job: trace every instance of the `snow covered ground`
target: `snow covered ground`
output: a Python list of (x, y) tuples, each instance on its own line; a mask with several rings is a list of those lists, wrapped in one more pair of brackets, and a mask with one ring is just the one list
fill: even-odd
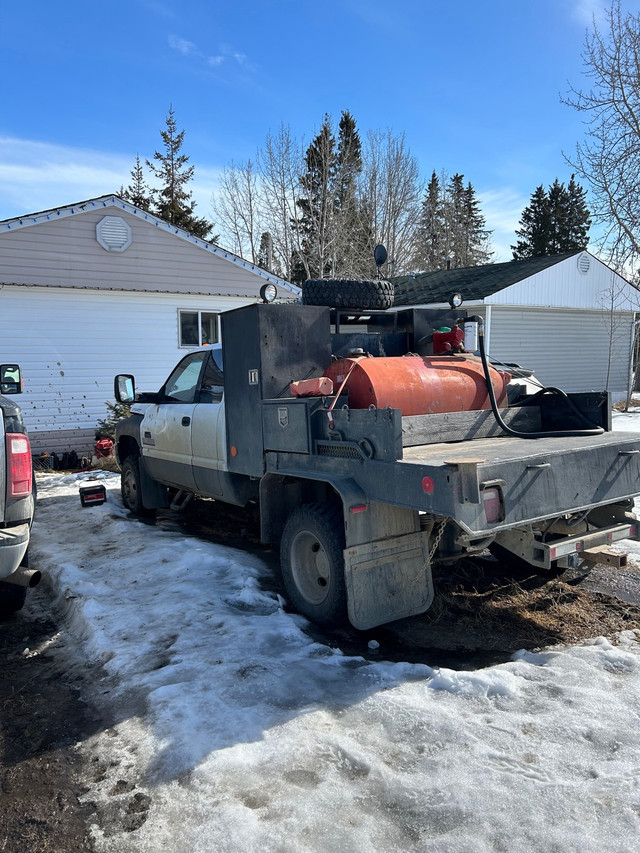
[[(303, 631), (304, 619), (284, 612), (280, 599), (259, 581), (269, 573), (259, 557), (136, 521), (125, 512), (119, 498), (119, 476), (103, 473), (109, 500), (102, 506), (81, 509), (78, 488), (87, 474), (39, 477), (39, 503), (34, 531), (33, 564), (48, 572), (88, 660), (101, 662), (104, 673), (94, 691), (117, 710), (119, 722), (82, 745), (96, 769), (87, 798), (96, 802), (104, 820), (95, 833), (97, 851), (185, 853), (344, 853), (431, 851), (439, 853), (573, 853), (630, 853), (640, 846), (640, 638), (634, 632), (540, 652), (521, 650), (510, 662), (471, 672), (400, 663), (365, 660), (316, 643)], [(639, 415), (616, 416), (617, 428), (640, 430)]]

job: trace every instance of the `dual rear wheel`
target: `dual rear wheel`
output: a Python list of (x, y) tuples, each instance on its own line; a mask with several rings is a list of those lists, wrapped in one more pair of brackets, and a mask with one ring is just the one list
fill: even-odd
[(284, 583), (291, 603), (295, 609), (316, 623), (326, 627), (335, 627), (347, 621), (347, 608), (343, 550), (345, 546), (344, 527), (341, 507), (337, 504), (312, 503), (302, 506), (293, 512), (286, 523), (281, 542), (281, 569)]

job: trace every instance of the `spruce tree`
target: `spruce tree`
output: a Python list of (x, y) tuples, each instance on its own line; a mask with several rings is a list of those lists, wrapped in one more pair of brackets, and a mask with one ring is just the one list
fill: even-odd
[(471, 182), (464, 186), (464, 176), (459, 173), (454, 174), (443, 188), (444, 174), (441, 182), (434, 169), (423, 201), (417, 241), (418, 247), (415, 266), (426, 271), (444, 269), (448, 259), (452, 267), (465, 267), (488, 263), (492, 254), (489, 248), (490, 233), (486, 228), (486, 221), (480, 210), (480, 205)]
[(585, 192), (572, 175), (568, 188), (556, 178), (546, 192), (541, 184), (533, 193), (529, 204), (522, 213), (519, 230), (515, 233), (520, 239), (516, 244), (511, 246), (514, 260), (553, 255), (579, 251), (586, 248), (591, 221), (585, 198)]
[(193, 178), (194, 166), (188, 166), (189, 157), (181, 152), (185, 131), (178, 132), (173, 109), (171, 105), (166, 120), (166, 129), (161, 134), (164, 150), (154, 152), (155, 164), (147, 159), (146, 164), (162, 185), (154, 193), (153, 213), (176, 226), (204, 239), (209, 235), (213, 227), (211, 223), (204, 218), (196, 217), (194, 213), (196, 204), (187, 185)]
[(137, 153), (135, 167), (130, 171), (131, 178), (131, 182), (127, 188), (121, 188), (120, 193), (121, 197), (126, 200), (139, 209), (149, 211), (152, 205), (152, 200), (151, 191), (144, 178), (144, 173), (139, 154)]
[(362, 171), (362, 146), (355, 120), (348, 111), (343, 111), (339, 125), (335, 172), (332, 191), (334, 199), (333, 222), (331, 226), (334, 245), (332, 267), (332, 275), (343, 277), (359, 276), (370, 270), (372, 249), (366, 229), (361, 226), (363, 220), (358, 197), (358, 180)]
[(543, 256), (548, 253), (550, 222), (548, 196), (541, 184), (535, 190), (531, 197), (529, 205), (524, 209), (520, 221), (520, 229), (515, 232), (517, 237), (521, 238), (516, 245), (511, 246), (514, 260), (520, 260), (532, 257)]
[(465, 191), (463, 181), (464, 175), (457, 173), (450, 178), (444, 202), (445, 241), (446, 247), (446, 254), (451, 258), (451, 268), (469, 266), (466, 262), (468, 251), (466, 228), (466, 210)]
[(332, 192), (336, 168), (336, 147), (329, 116), (325, 115), (321, 129), (308, 148), (305, 157), (306, 170), (300, 179), (300, 198), (296, 201), (300, 214), (292, 225), (299, 236), (299, 248), (295, 251), (292, 265), (293, 271), (293, 281), (300, 282), (308, 278), (318, 278), (327, 277), (331, 272), (331, 229), (333, 206)]
[(586, 190), (574, 180), (576, 175), (572, 174), (567, 188), (568, 198), (568, 207), (567, 220), (563, 237), (564, 251), (578, 251), (586, 248), (589, 239), (588, 234), (591, 224), (591, 216), (586, 203)]
[(568, 216), (568, 196), (564, 185), (556, 178), (547, 193), (547, 244), (545, 248), (545, 255), (554, 255), (562, 252), (563, 238)]
[(419, 269), (425, 271), (430, 271), (442, 268), (447, 252), (444, 239), (445, 229), (443, 203), (440, 181), (434, 169), (422, 203), (421, 214), (418, 229), (417, 246), (418, 250), (413, 264)]
[(486, 220), (480, 209), (480, 204), (477, 198), (474, 187), (468, 182), (463, 195), (463, 225), (464, 243), (461, 248), (464, 262), (461, 266), (475, 266), (489, 263), (493, 254), (490, 248), (490, 238), (491, 232), (486, 227)]

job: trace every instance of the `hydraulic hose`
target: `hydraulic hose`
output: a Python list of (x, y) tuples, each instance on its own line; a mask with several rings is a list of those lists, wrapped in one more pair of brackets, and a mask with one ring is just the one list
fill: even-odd
[(596, 426), (588, 420), (564, 391), (554, 387), (543, 388), (533, 397), (532, 401), (543, 394), (552, 393), (563, 397), (566, 402), (582, 422), (589, 426), (582, 430), (572, 430), (529, 432), (523, 432), (512, 428), (505, 423), (498, 408), (484, 345), (484, 322), (482, 317), (476, 315), (466, 320), (478, 323), (478, 334), (480, 355), (492, 410), (495, 420), (504, 432), (513, 437), (529, 439), (552, 437), (573, 437), (602, 435), (605, 431), (602, 427)]

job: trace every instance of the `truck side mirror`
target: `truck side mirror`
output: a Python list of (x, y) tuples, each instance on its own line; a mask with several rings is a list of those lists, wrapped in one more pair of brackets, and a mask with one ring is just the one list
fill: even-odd
[(133, 375), (124, 374), (120, 374), (115, 377), (114, 384), (114, 394), (117, 401), (124, 404), (132, 404), (135, 400), (135, 380)]
[(23, 392), (21, 373), (19, 365), (15, 364), (2, 364), (0, 367), (0, 394), (18, 394)]

